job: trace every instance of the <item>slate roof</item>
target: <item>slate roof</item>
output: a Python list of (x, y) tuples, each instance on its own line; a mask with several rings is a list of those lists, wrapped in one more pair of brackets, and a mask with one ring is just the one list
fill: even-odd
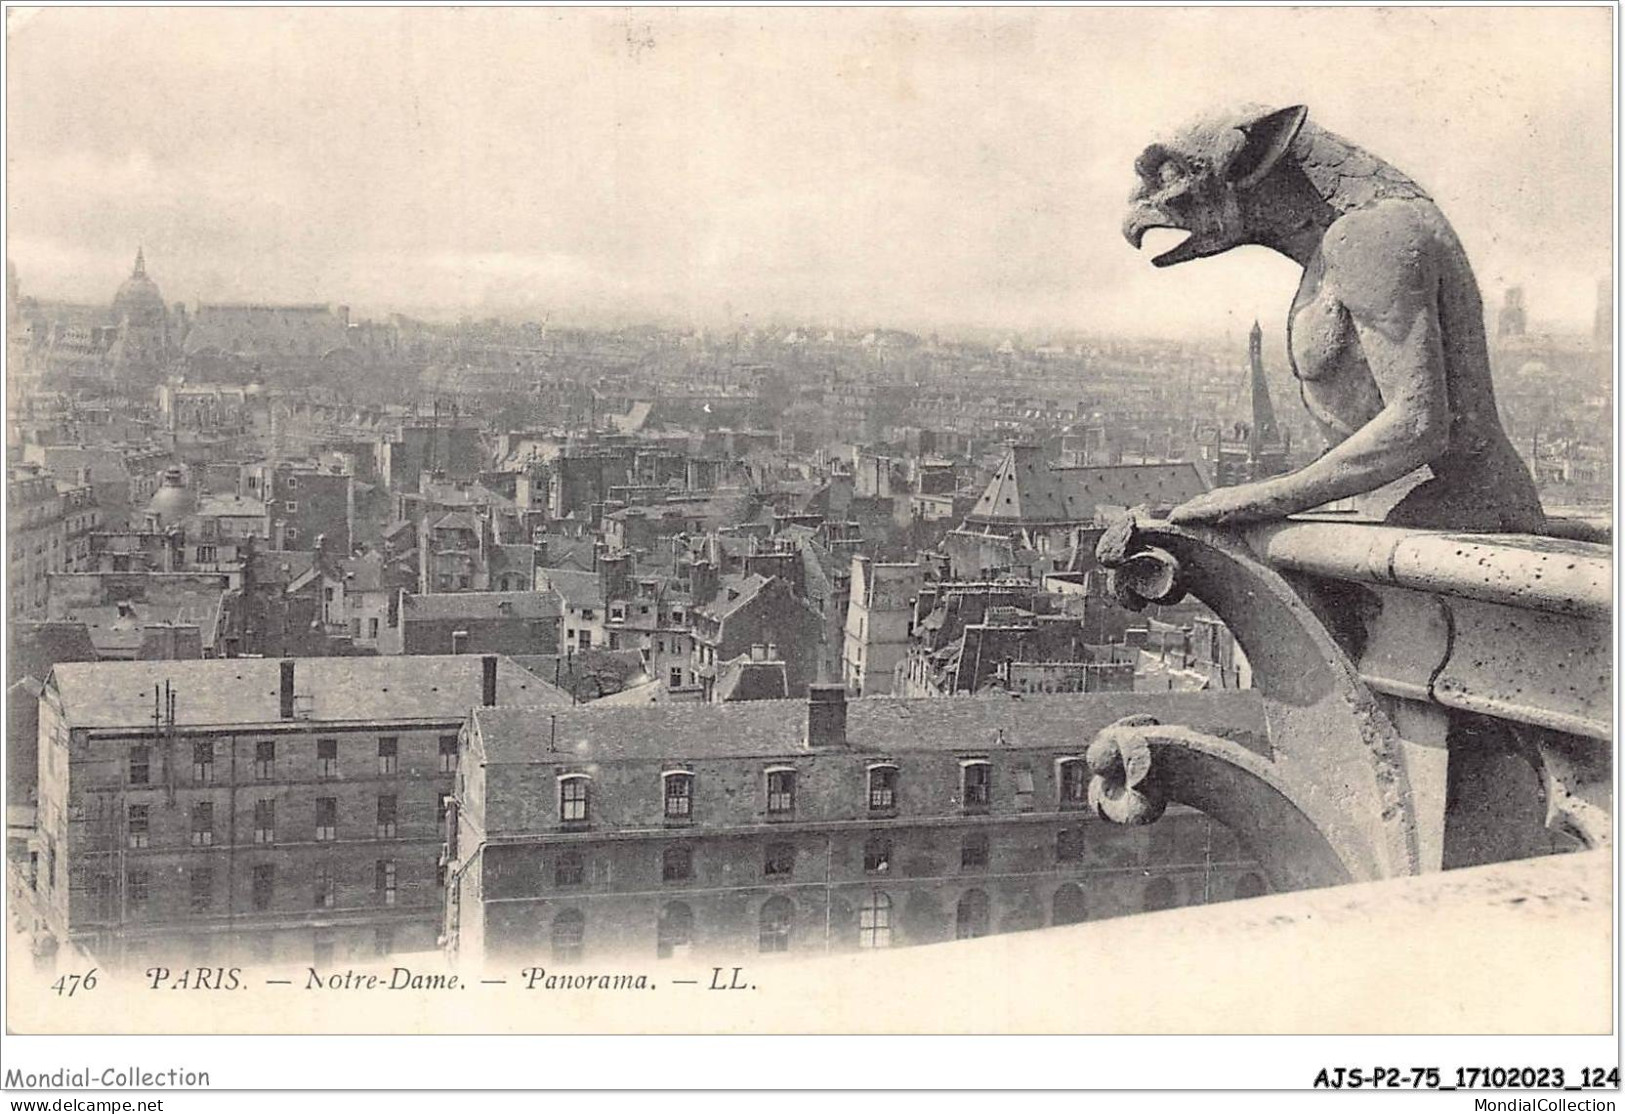
[[(275, 659), (239, 658), (174, 661), (62, 663), (55, 666), (47, 683), (59, 693), (67, 721), (73, 727), (100, 728), (140, 727), (151, 723), (154, 687), (169, 682), (176, 693), (176, 723), (183, 726), (238, 726), (287, 723), (280, 716), (280, 662)], [(291, 722), (394, 722), (461, 719), (481, 700), (483, 679), (481, 655), (417, 656), (295, 658), (295, 689), (300, 709), (309, 708), (309, 716)], [(519, 709), (570, 703), (558, 690), (504, 658), (498, 658), (497, 702)]]
[(559, 593), (568, 608), (601, 607), (604, 603), (600, 578), (597, 572), (548, 567), (540, 570), (547, 584)]
[(526, 619), (558, 618), (561, 614), (557, 595), (551, 592), (472, 592), (430, 593), (405, 596), (403, 618), (409, 620), (477, 618), (481, 619), (514, 618)]
[(731, 574), (720, 579), (717, 594), (713, 599), (698, 609), (704, 614), (721, 621), (749, 604), (770, 581), (758, 574)]
[(1151, 464), (1094, 465), (1062, 468), (1052, 467), (1032, 447), (1018, 446), (1008, 451), (968, 517), (971, 521), (993, 523), (1091, 523), (1099, 506), (1172, 506), (1202, 493), (1208, 488), (1196, 466), (1189, 461)]
[(715, 699), (722, 702), (733, 702), (777, 699), (782, 700), (789, 694), (785, 663), (781, 660), (773, 661), (754, 661), (746, 654), (724, 663), (714, 690)]
[[(1225, 693), (1175, 694), (1072, 694), (911, 699), (879, 696), (847, 701), (847, 752), (892, 755), (910, 752), (985, 754), (1004, 747), (1083, 752), (1097, 731), (1131, 712), (1148, 712), (1164, 722), (1200, 725), (1202, 730), (1242, 739), (1268, 737), (1261, 695), (1252, 689)], [(549, 730), (538, 732), (535, 712), (503, 707), (473, 709), (487, 764), (504, 764), (811, 755), (805, 742), (808, 702), (792, 699), (715, 704), (683, 702), (625, 706), (598, 701), (548, 712)], [(557, 750), (549, 751), (549, 734)]]

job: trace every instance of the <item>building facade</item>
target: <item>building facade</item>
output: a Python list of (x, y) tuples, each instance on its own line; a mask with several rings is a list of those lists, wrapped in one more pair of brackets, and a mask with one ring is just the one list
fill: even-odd
[(535, 706), (561, 703), (558, 692), (504, 658), (444, 657), (59, 663), (47, 678), (39, 707), (39, 841), (43, 861), (36, 887), (51, 933), (114, 967), (170, 958), (194, 965), (215, 962), (327, 962), (434, 948), (441, 921), (440, 857), (445, 802), (454, 784), (460, 727), (475, 704)]
[(1083, 751), (1096, 730), (1133, 710), (1188, 723), (1198, 706), (1207, 728), (1243, 735), (1264, 730), (1255, 701), (1101, 695), (917, 701), (878, 698), (847, 702), (841, 685), (814, 686), (807, 699), (560, 709), (543, 717), (503, 708), (478, 708), (462, 738), (447, 893), (447, 945), (459, 959), (519, 959), (549, 966), (618, 958), (733, 957), (877, 948), (971, 937), (1258, 894), (1264, 880), (1228, 832), (1195, 811), (1174, 809), (1149, 828), (1115, 827), (1089, 812)]

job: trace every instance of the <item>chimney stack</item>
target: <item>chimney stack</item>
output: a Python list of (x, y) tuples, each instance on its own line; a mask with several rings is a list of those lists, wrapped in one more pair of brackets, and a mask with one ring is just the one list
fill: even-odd
[(482, 659), (482, 706), (491, 707), (497, 705), (497, 673), (498, 659), (496, 655), (484, 655)]
[(846, 744), (846, 690), (843, 684), (811, 684), (808, 688), (808, 709), (807, 742), (812, 748), (841, 747)]
[(294, 682), (295, 662), (291, 659), (285, 659), (280, 662), (280, 674), (279, 709), (280, 719), (294, 719)]

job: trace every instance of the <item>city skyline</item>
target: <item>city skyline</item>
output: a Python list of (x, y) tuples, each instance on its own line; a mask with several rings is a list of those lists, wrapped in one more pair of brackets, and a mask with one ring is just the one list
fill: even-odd
[[(1273, 332), (1295, 280), (1292, 264), (1261, 249), (1160, 273), (1116, 231), (1135, 153), (1147, 142), (1214, 100), (1303, 100), (1320, 123), (1363, 142), (1430, 188), (1468, 246), (1492, 311), (1505, 286), (1523, 285), (1538, 321), (1580, 330), (1591, 320), (1598, 276), (1610, 270), (1607, 37), (1598, 22), (1509, 9), (1458, 14), (1446, 32), (1427, 11), (1225, 12), (1095, 10), (949, 13), (384, 11), (39, 13), (11, 20), (8, 251), (28, 294), (104, 302), (142, 244), (169, 301), (346, 301), (360, 312), (553, 318), (561, 323), (618, 324), (646, 320), (717, 327), (781, 323), (1176, 336), (1239, 333), (1256, 316)], [(1381, 35), (1385, 85), (1406, 91), (1400, 107), (1372, 97), (1368, 49)], [(1276, 55), (1230, 75), (1264, 22)], [(1184, 78), (1176, 90), (1155, 80), (1161, 65)], [(1155, 42), (1159, 66), (1145, 67), (1144, 44)], [(1417, 120), (1415, 104), (1433, 105), (1438, 119)], [(1447, 47), (1460, 66), (1436, 65)]]

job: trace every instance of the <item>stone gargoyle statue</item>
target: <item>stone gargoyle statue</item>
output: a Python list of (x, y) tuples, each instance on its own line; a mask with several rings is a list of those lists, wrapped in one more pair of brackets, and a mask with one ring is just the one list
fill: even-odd
[(1228, 524), (1279, 518), (1342, 498), (1361, 497), (1390, 524), (1491, 532), (1540, 532), (1545, 519), (1533, 482), (1500, 423), (1492, 386), (1480, 294), (1462, 245), (1441, 211), (1416, 183), (1361, 148), (1309, 122), (1303, 105), (1276, 110), (1249, 109), (1207, 118), (1144, 150), (1135, 166), (1139, 178), (1123, 233), (1136, 250), (1153, 227), (1183, 230), (1190, 236), (1152, 260), (1160, 268), (1254, 244), (1277, 250), (1304, 268), (1288, 317), (1289, 352), (1304, 403), (1330, 447), (1320, 458), (1296, 471), (1259, 482), (1217, 489), (1176, 507), (1171, 522)]

